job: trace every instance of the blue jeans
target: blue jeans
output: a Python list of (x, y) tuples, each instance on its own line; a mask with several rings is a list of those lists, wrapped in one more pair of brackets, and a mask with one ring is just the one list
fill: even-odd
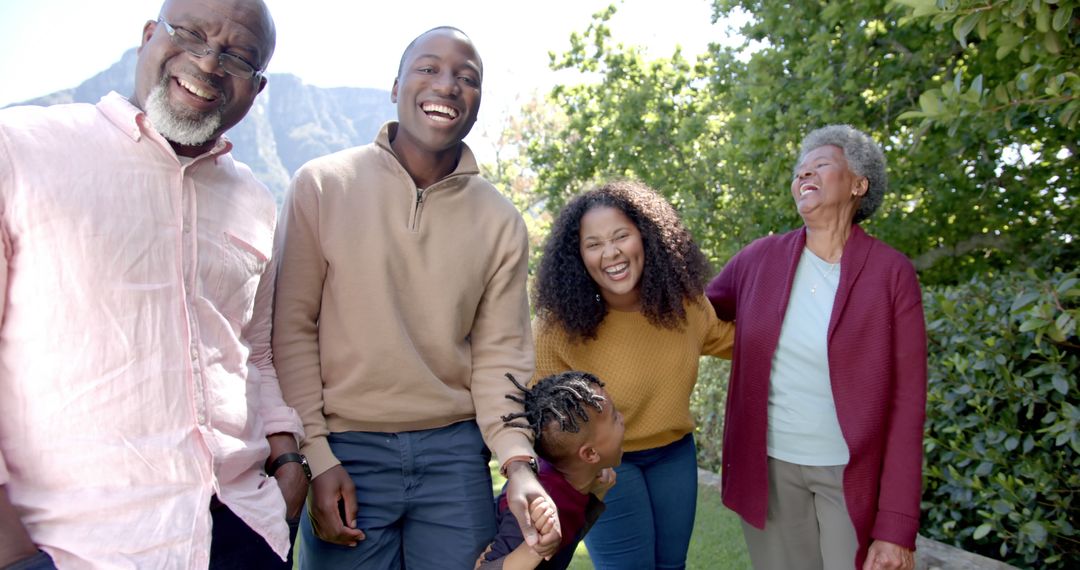
[(663, 569), (684, 569), (696, 512), (697, 480), (696, 449), (692, 434), (687, 434), (683, 439), (662, 447), (623, 454), (622, 465), (616, 467), (617, 483), (604, 498), (606, 510), (584, 538), (596, 570)]
[(306, 508), (301, 524), (300, 567), (309, 570), (367, 568), (385, 570), (443, 568), (472, 568), (477, 558), (495, 535), (495, 511), (489, 466), (490, 455), (474, 421), (464, 421), (443, 428), (399, 433), (355, 432), (331, 433), (328, 437), (329, 446), (355, 483), (358, 504), (357, 525), (367, 536), (355, 547), (341, 546), (323, 541), (315, 537)]

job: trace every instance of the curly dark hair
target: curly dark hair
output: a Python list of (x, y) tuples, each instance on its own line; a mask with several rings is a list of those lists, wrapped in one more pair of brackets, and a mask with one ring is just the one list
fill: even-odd
[(522, 394), (521, 398), (510, 393), (504, 397), (523, 405), (523, 411), (505, 415), (501, 417), (507, 426), (528, 429), (534, 432), (536, 451), (546, 459), (557, 461), (573, 451), (565, 444), (568, 440), (562, 434), (576, 434), (580, 432), (583, 424), (589, 422), (588, 407), (602, 412), (605, 398), (593, 388), (603, 388), (604, 383), (592, 374), (580, 371), (566, 371), (543, 378), (530, 388), (526, 388), (509, 373), (505, 375)]
[(707, 260), (671, 205), (656, 191), (641, 182), (623, 180), (609, 182), (573, 198), (558, 215), (544, 244), (543, 255), (534, 284), (534, 301), (540, 320), (560, 325), (572, 340), (595, 339), (597, 329), (607, 313), (607, 308), (599, 294), (599, 288), (588, 273), (581, 256), (579, 244), (581, 220), (588, 211), (598, 207), (611, 207), (620, 210), (635, 224), (642, 237), (645, 260), (640, 285), (641, 311), (652, 324), (662, 328), (674, 329), (686, 324), (685, 301), (698, 301), (711, 270)]

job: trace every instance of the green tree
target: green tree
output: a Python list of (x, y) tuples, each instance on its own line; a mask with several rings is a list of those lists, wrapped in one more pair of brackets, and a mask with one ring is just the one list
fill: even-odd
[[(916, 260), (924, 283), (955, 282), (990, 269), (1038, 263), (1075, 263), (1077, 256), (1077, 147), (1074, 134), (1044, 105), (1014, 105), (1002, 110), (912, 120), (926, 94), (945, 85), (972, 87), (962, 77), (1014, 77), (1017, 63), (1009, 58), (970, 57), (969, 50), (932, 18), (915, 17), (912, 8), (881, 0), (836, 3), (802, 0), (787, 3), (716, 0), (713, 18), (722, 18), (741, 8), (754, 16), (741, 32), (746, 42), (733, 49), (715, 45), (691, 62), (678, 52), (669, 57), (646, 62), (638, 48), (612, 43), (608, 22), (615, 8), (599, 13), (583, 34), (573, 35), (569, 52), (552, 57), (553, 69), (575, 69), (596, 81), (555, 88), (550, 98), (569, 117), (563, 130), (530, 143), (528, 155), (552, 209), (592, 180), (618, 176), (637, 177), (665, 192), (687, 219), (706, 251), (721, 262), (755, 237), (800, 225), (787, 190), (798, 141), (812, 128), (829, 123), (848, 123), (871, 133), (884, 147), (890, 162), (891, 195), (867, 228)], [(1075, 24), (1070, 20), (1063, 35), (1075, 37)]]

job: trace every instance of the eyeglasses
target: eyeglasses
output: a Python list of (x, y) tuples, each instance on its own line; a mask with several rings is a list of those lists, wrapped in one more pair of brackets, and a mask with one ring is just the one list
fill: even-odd
[[(200, 58), (213, 54), (216, 50), (210, 47), (206, 41), (191, 31), (178, 26), (173, 26), (159, 16), (157, 22), (163, 25), (173, 43), (195, 57)], [(218, 62), (222, 69), (229, 74), (242, 79), (250, 79), (261, 75), (262, 71), (256, 69), (254, 65), (239, 56), (223, 51), (217, 51)]]

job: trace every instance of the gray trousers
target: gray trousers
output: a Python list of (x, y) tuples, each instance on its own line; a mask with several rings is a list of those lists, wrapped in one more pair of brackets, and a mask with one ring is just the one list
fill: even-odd
[(768, 461), (769, 494), (767, 519), (764, 531), (743, 522), (742, 526), (754, 570), (852, 570), (855, 566), (855, 557), (858, 545), (856, 534), (845, 505), (842, 486), (844, 466), (806, 466), (789, 463), (770, 457)]

